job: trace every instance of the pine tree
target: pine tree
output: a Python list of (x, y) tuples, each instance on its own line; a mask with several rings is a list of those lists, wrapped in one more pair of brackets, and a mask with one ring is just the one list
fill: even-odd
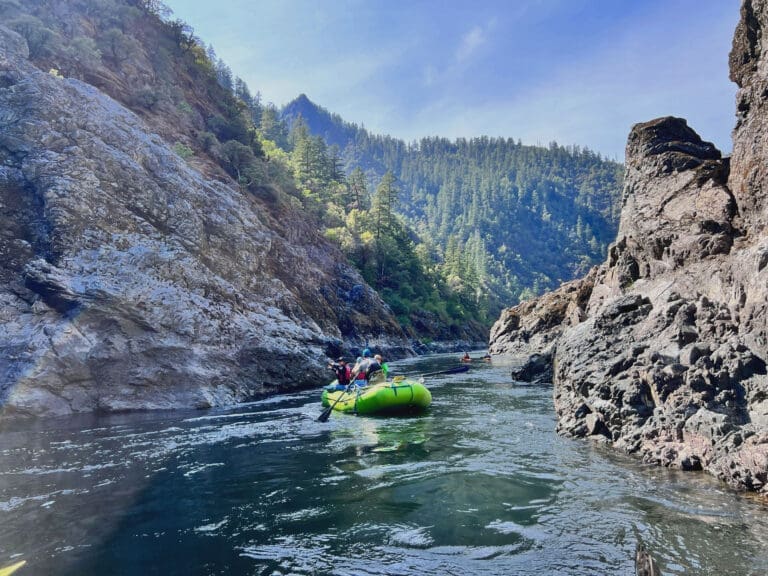
[(240, 77), (235, 77), (234, 84), (234, 93), (235, 97), (239, 98), (250, 110), (253, 105), (253, 98), (247, 85)]
[(271, 103), (263, 107), (259, 127), (259, 131), (263, 137), (276, 143), (277, 145), (285, 150), (291, 150), (292, 148), (289, 141), (287, 128), (280, 118), (279, 110)]
[(229, 92), (233, 92), (234, 88), (233, 77), (232, 72), (228, 65), (222, 59), (218, 59), (215, 66), (218, 84)]
[(368, 205), (368, 195), (367, 180), (364, 173), (360, 167), (356, 167), (352, 172), (349, 178), (350, 193), (354, 208), (361, 210), (367, 209)]
[(372, 210), (374, 214), (375, 222), (375, 233), (377, 238), (391, 229), (393, 218), (393, 211), (397, 203), (398, 190), (395, 177), (389, 170), (385, 175), (377, 188), (374, 196)]

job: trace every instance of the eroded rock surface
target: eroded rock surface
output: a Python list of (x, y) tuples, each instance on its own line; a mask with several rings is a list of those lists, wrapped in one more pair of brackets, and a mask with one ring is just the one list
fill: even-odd
[(4, 410), (36, 414), (61, 414), (78, 411), (225, 405), (270, 391), (319, 385), (330, 377), (323, 360), (345, 346), (369, 343), (392, 353), (407, 354), (411, 348), (392, 315), (372, 289), (308, 223), (288, 206), (275, 207), (227, 182), (207, 179), (181, 159), (133, 113), (88, 84), (43, 72), (30, 63), (25, 41), (0, 25), (0, 401)]
[(609, 442), (649, 462), (691, 470), (706, 470), (738, 488), (768, 493), (768, 345), (766, 304), (768, 300), (768, 237), (766, 233), (768, 185), (768, 122), (765, 108), (768, 97), (768, 61), (762, 52), (761, 39), (768, 29), (768, 2), (745, 0), (731, 55), (731, 77), (739, 86), (733, 157), (724, 160), (712, 144), (702, 141), (683, 119), (663, 118), (634, 126), (627, 143), (626, 174), (620, 229), (606, 262), (594, 271), (594, 282), (581, 321), (514, 334), (504, 327), (513, 316), (519, 326), (536, 325), (554, 297), (550, 295), (505, 312), (492, 331), (491, 349), (497, 353), (515, 351), (525, 341), (541, 344), (542, 351), (553, 349), (554, 398), (559, 433)]
[(552, 382), (552, 360), (558, 339), (565, 328), (578, 324), (586, 318), (586, 307), (593, 288), (596, 269), (593, 269), (587, 277), (564, 284), (557, 290), (503, 311), (500, 318), (491, 329), (489, 352), (494, 355), (505, 355), (513, 366), (513, 378), (520, 381), (531, 382)]

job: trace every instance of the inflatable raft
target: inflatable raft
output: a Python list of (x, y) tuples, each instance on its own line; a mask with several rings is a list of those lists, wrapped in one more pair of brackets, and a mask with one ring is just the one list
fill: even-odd
[(326, 407), (333, 405), (334, 410), (346, 413), (369, 414), (386, 414), (422, 411), (430, 405), (432, 400), (430, 391), (420, 382), (413, 380), (396, 378), (395, 380), (362, 387), (353, 386), (348, 390), (335, 382), (324, 388), (322, 395), (322, 405)]
[(14, 573), (20, 568), (26, 564), (26, 560), (22, 560), (9, 566), (0, 569), (0, 576), (9, 576)]

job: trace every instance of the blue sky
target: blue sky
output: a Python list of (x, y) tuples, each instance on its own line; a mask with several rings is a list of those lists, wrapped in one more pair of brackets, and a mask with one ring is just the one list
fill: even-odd
[(375, 133), (387, 134), (409, 141), (425, 136), (468, 137), (482, 135), (512, 137), (526, 144), (578, 144), (623, 162), (627, 136), (632, 124), (667, 115), (684, 116), (692, 128), (727, 154), (731, 149), (730, 134), (735, 122), (735, 86), (728, 78), (728, 55), (739, 14), (740, 0), (408, 0), (164, 0), (177, 16), (192, 26), (196, 33), (264, 100), (281, 106), (302, 93), (319, 105)]

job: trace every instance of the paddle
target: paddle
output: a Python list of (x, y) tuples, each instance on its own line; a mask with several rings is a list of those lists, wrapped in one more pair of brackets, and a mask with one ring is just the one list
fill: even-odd
[(341, 399), (343, 397), (351, 390), (352, 385), (350, 384), (344, 392), (338, 396), (338, 397), (328, 408), (324, 410), (316, 421), (323, 422), (327, 421), (332, 411), (335, 406)]
[(461, 373), (465, 372), (469, 370), (469, 366), (465, 365), (442, 371), (435, 372), (423, 374), (422, 377), (427, 377), (448, 374), (452, 374)]

